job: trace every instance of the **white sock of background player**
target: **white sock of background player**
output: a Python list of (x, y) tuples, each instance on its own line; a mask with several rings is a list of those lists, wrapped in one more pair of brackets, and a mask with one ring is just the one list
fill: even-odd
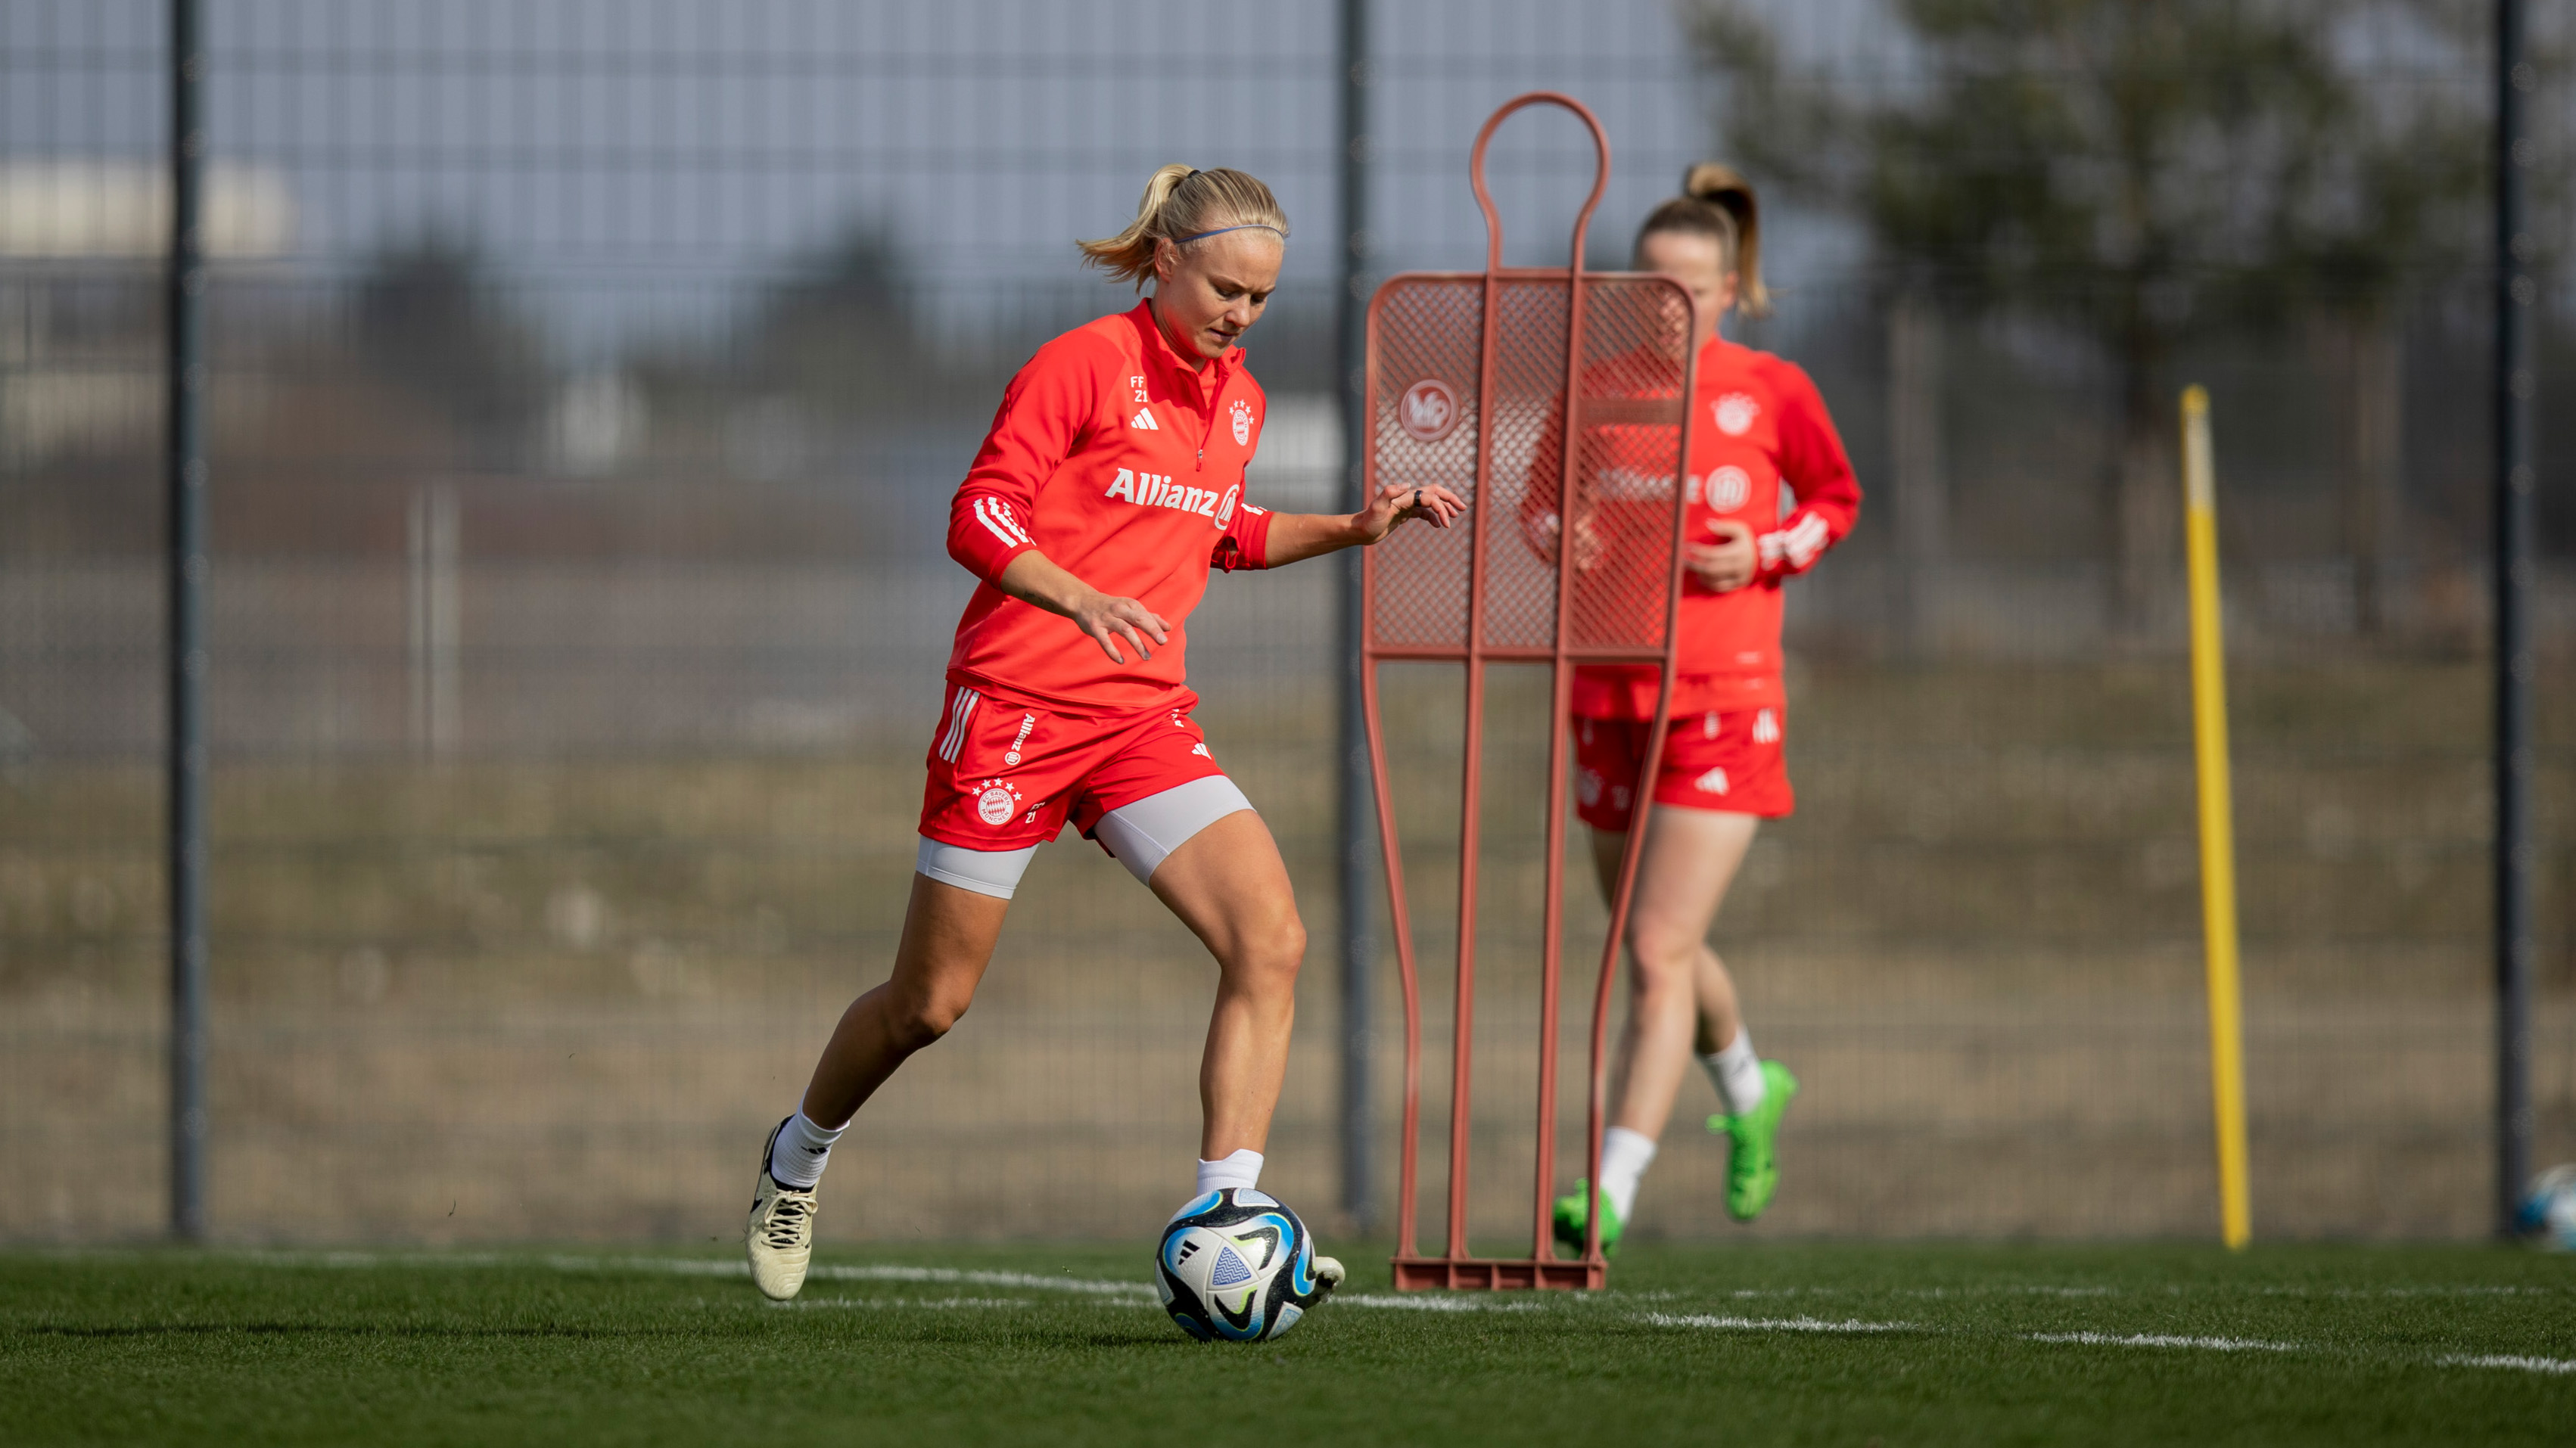
[(1655, 1140), (1628, 1128), (1615, 1126), (1607, 1129), (1603, 1136), (1600, 1191), (1613, 1209), (1617, 1221), (1624, 1224), (1630, 1220), (1637, 1191), (1644, 1173), (1657, 1153), (1658, 1146)]
[[(1729, 1114), (1742, 1115), (1758, 1109), (1768, 1094), (1748, 1030), (1739, 1026), (1734, 1039), (1720, 1052), (1699, 1057)], [(1601, 1189), (1624, 1225), (1631, 1217), (1635, 1195), (1643, 1175), (1659, 1149), (1656, 1142), (1635, 1131), (1614, 1126), (1604, 1133)]]
[(1740, 1025), (1733, 1040), (1717, 1053), (1699, 1057), (1728, 1114), (1745, 1115), (1759, 1109), (1767, 1095), (1767, 1087), (1747, 1029)]
[(811, 1121), (800, 1109), (784, 1125), (777, 1136), (768, 1167), (772, 1177), (782, 1185), (808, 1191), (816, 1185), (827, 1163), (831, 1148), (848, 1128), (824, 1128)]

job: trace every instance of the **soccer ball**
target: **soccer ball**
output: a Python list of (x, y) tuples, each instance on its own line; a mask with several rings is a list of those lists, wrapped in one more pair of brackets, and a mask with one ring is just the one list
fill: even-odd
[(1196, 1339), (1254, 1342), (1279, 1337), (1328, 1294), (1341, 1275), (1338, 1262), (1315, 1258), (1312, 1239), (1297, 1214), (1265, 1193), (1249, 1188), (1222, 1188), (1192, 1199), (1164, 1229), (1156, 1257), (1156, 1281), (1161, 1300), (1175, 1322)]
[(2525, 1194), (2517, 1214), (2516, 1228), (2526, 1237), (2544, 1247), (2557, 1250), (2576, 1250), (2576, 1165), (2563, 1165), (2547, 1170), (2534, 1179)]

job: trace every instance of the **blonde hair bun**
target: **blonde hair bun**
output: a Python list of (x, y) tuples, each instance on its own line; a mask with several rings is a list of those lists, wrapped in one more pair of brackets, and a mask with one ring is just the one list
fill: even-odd
[(1677, 233), (1708, 236), (1718, 240), (1725, 264), (1738, 278), (1738, 306), (1749, 316), (1767, 316), (1772, 298), (1761, 276), (1759, 204), (1753, 185), (1732, 167), (1716, 162), (1702, 162), (1686, 168), (1680, 194), (1658, 205), (1640, 226), (1638, 242), (1655, 233)]

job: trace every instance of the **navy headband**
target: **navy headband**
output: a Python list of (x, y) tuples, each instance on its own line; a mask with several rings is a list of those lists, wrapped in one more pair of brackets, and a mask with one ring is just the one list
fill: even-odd
[[(1285, 241), (1288, 234), (1280, 228), (1263, 223), (1248, 223), (1205, 231), (1188, 236), (1174, 239), (1175, 246), (1185, 244), (1216, 235), (1243, 229), (1270, 229)], [(1177, 184), (1182, 184), (1202, 173), (1199, 169), (1193, 169)]]
[(1283, 229), (1263, 223), (1249, 223), (1206, 231), (1175, 239), (1175, 245), (1184, 244), (1216, 235), (1244, 229), (1264, 229), (1271, 230), (1285, 240), (1287, 235)]

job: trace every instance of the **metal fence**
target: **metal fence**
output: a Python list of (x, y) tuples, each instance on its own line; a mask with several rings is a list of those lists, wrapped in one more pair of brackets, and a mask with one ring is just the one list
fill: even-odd
[[(1252, 495), (1287, 510), (1329, 508), (1342, 487), (1333, 354), (1340, 61), (1334, 5), (363, 4), (220, 0), (208, 7), (213, 913), (209, 1227), (224, 1240), (727, 1237), (761, 1131), (790, 1106), (838, 1009), (890, 961), (941, 665), (969, 581), (940, 551), (946, 504), (1004, 379), (1040, 340), (1127, 299), (1073, 266), (1072, 238), (1114, 232), (1156, 163), (1238, 164), (1270, 180), (1299, 226), (1283, 288), (1251, 351), (1273, 403)], [(2196, 1235), (2214, 1229), (2179, 543), (2139, 590), (2117, 576), (2113, 383), (2100, 359), (2039, 322), (1901, 293), (1844, 217), (1775, 203), (1767, 252), (1783, 301), (1749, 337), (1815, 373), (1871, 495), (1859, 532), (1791, 593), (1793, 819), (1765, 831), (1716, 930), (1759, 1039), (1808, 1083), (1783, 1145), (1787, 1186), (1757, 1235)], [(2310, 318), (2203, 340), (2170, 366), (2215, 396), (2234, 668), (2256, 1230), (2275, 1235), (2473, 1235), (2488, 1226), (2491, 1085), (2482, 278), (2467, 267), (2419, 276), (2390, 326), (2365, 336)], [(164, 1104), (159, 266), (167, 213), (164, 7), (129, 0), (0, 3), (0, 1239), (98, 1241), (158, 1231), (157, 1154)], [(826, 1192), (832, 1236), (1132, 1235), (1186, 1190), (1210, 969), (1192, 938), (1075, 837), (1040, 853), (974, 1015), (865, 1111)], [(1385, 5), (1374, 18), (1370, 271), (1476, 264), (1483, 240), (1463, 175), (1472, 128), (1502, 98), (1541, 85), (1579, 94), (1608, 122), (1619, 165), (1597, 229), (1616, 237), (1724, 137), (1674, 10), (1621, 4)], [(1192, 631), (1209, 735), (1282, 840), (1315, 941), (1334, 938), (1337, 574), (1313, 566), (1219, 580)], [(2544, 297), (2540, 953), (2534, 1067), (2543, 1158), (2576, 1156), (2576, 721), (2556, 687), (2576, 653), (2569, 293)], [(1497, 889), (1478, 1030), (1494, 1136), (1479, 1233), (1518, 1237), (1537, 902)], [(1313, 1207), (1335, 1196), (1335, 973), (1317, 951), (1266, 1183)], [(1457, 681), (1432, 669), (1394, 684), (1421, 919), (1437, 919)], [(1497, 142), (1498, 188), (1525, 261), (1551, 260), (1591, 163), (1573, 128), (1534, 118)], [(1541, 692), (1498, 693), (1487, 878), (1536, 880)], [(1641, 1203), (1642, 1233), (1719, 1233), (1719, 1146), (1677, 1129)], [(1859, 3), (1778, 8), (1793, 49), (1855, 56), (1883, 14)], [(2567, 95), (2553, 71), (2538, 110), (2562, 152)], [(1378, 1027), (1373, 1070), (1389, 1102), (1397, 1041)]]

